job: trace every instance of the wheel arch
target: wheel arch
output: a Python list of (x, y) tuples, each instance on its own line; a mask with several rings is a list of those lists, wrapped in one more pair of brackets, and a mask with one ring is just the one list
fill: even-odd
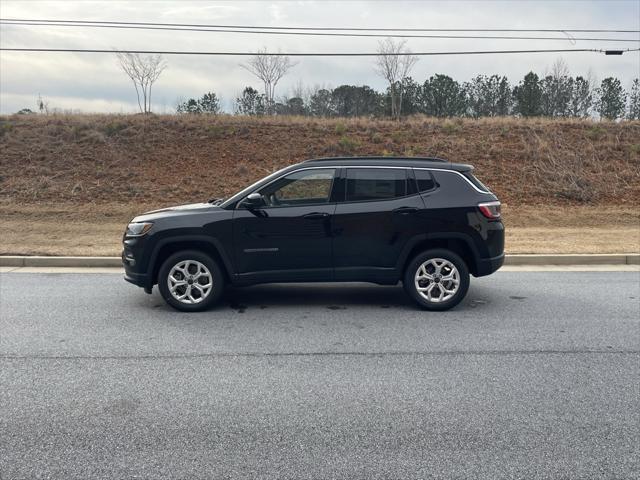
[(408, 243), (399, 259), (398, 266), (401, 275), (403, 275), (409, 263), (415, 256), (424, 251), (436, 248), (441, 248), (449, 250), (455, 253), (461, 257), (472, 275), (476, 276), (478, 271), (478, 253), (472, 239), (467, 235), (463, 233), (453, 232), (450, 233), (444, 232), (443, 233), (427, 234), (418, 236)]
[(149, 266), (150, 281), (151, 285), (157, 284), (158, 274), (162, 264), (169, 256), (180, 251), (187, 250), (194, 250), (202, 252), (209, 255), (218, 262), (227, 282), (231, 282), (233, 277), (231, 272), (233, 272), (231, 263), (223, 248), (217, 240), (206, 236), (179, 236), (161, 240), (156, 246), (152, 255)]

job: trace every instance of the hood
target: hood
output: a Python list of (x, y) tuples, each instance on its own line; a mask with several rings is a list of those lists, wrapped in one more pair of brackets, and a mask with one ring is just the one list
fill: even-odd
[(209, 203), (196, 203), (192, 204), (189, 204), (174, 206), (156, 210), (149, 211), (135, 217), (132, 221), (135, 222), (152, 221), (156, 219), (181, 215), (199, 211), (204, 211), (206, 210), (212, 212), (219, 211), (222, 209), (218, 206), (216, 206)]
[(144, 213), (144, 215), (153, 214), (163, 212), (176, 211), (189, 210), (193, 210), (205, 208), (216, 208), (212, 204), (208, 203), (194, 203), (192, 204), (187, 204), (175, 206), (168, 207), (161, 209), (149, 211)]

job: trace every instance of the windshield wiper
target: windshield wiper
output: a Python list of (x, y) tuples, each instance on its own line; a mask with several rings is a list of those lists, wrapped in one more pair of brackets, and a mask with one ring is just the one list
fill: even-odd
[(219, 205), (225, 201), (225, 198), (212, 198), (207, 201), (207, 202), (215, 206)]

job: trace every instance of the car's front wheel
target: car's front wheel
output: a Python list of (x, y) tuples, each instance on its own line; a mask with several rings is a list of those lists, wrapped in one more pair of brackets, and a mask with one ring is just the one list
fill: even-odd
[(220, 298), (223, 292), (225, 280), (222, 272), (216, 261), (207, 254), (195, 250), (177, 252), (165, 260), (158, 273), (158, 285), (160, 293), (167, 303), (178, 310), (189, 312), (202, 311), (216, 303)]
[(468, 268), (460, 256), (453, 252), (445, 249), (432, 249), (424, 252), (416, 256), (409, 264), (405, 272), (403, 284), (406, 291), (419, 305), (428, 310), (440, 311), (447, 310), (457, 305), (465, 296), (468, 290), (470, 281)]

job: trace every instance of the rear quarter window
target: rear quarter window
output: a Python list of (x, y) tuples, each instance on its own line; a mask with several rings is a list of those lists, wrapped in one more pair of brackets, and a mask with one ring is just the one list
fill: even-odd
[(483, 191), (487, 192), (491, 192), (489, 188), (484, 185), (481, 181), (470, 172), (462, 172), (463, 175), (477, 188)]
[(480, 193), (479, 187), (476, 186), (460, 172), (457, 171), (435, 170), (431, 172), (437, 183), (438, 188), (433, 191), (438, 193), (430, 197), (430, 206), (436, 205), (435, 201), (437, 200), (441, 202), (449, 208), (460, 207), (467, 207), (470, 205), (476, 205), (480, 198), (485, 198), (484, 194)]

